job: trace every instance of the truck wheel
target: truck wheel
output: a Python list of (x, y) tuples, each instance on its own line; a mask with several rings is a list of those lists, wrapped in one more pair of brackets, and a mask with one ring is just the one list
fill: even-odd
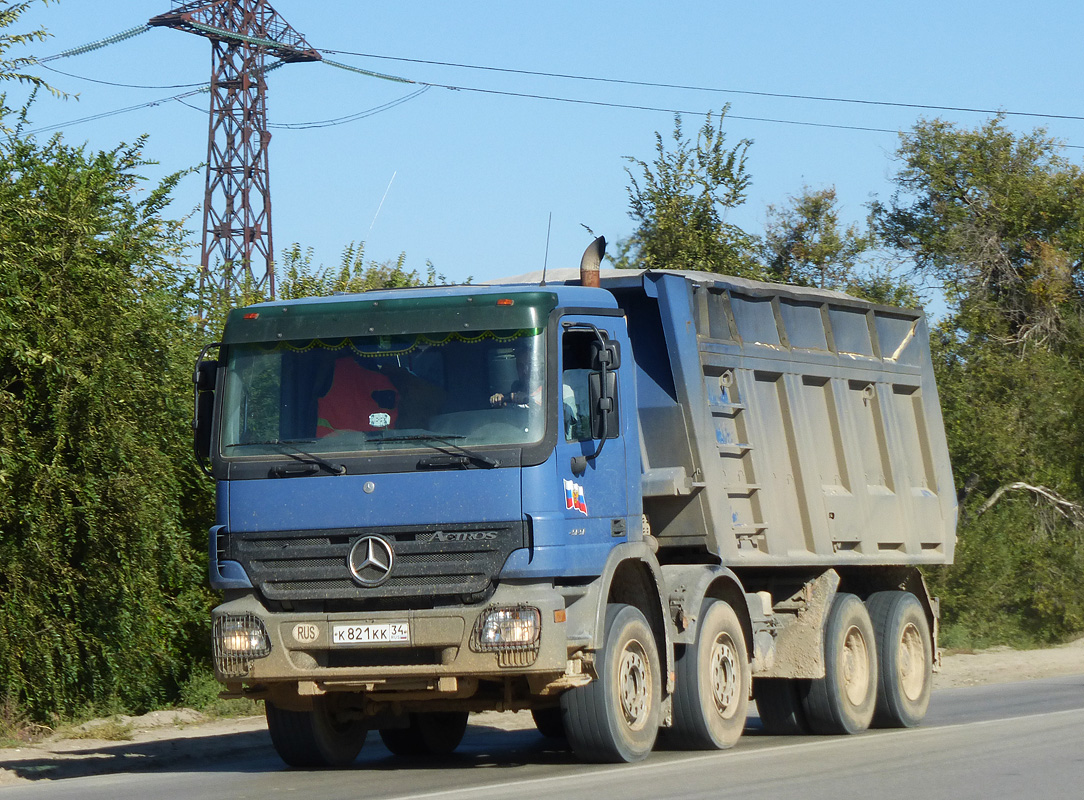
[(880, 727), (912, 727), (920, 723), (927, 711), (932, 687), (932, 641), (926, 616), (917, 596), (900, 590), (874, 593), (866, 602), (874, 629), (879, 663), (877, 694), (874, 724)]
[(464, 736), (469, 716), (468, 712), (414, 712), (409, 714), (410, 722), (407, 728), (382, 729), (378, 732), (384, 744), (393, 754), (401, 756), (448, 755), (458, 747)]
[(639, 609), (625, 604), (610, 604), (607, 608), (603, 647), (596, 653), (595, 667), (599, 679), (566, 692), (560, 697), (567, 736), (574, 753), (583, 760), (615, 763), (640, 761), (647, 757), (653, 747), (658, 733), (662, 690), (660, 662), (654, 637), (645, 617)]
[(290, 766), (299, 768), (346, 767), (354, 762), (364, 743), (368, 730), (360, 720), (346, 718), (336, 710), (329, 697), (315, 697), (313, 701), (313, 710), (305, 712), (293, 711), (278, 708), (269, 700), (265, 702), (265, 711), (269, 732), (275, 749), (284, 762)]
[(764, 731), (771, 735), (796, 735), (809, 733), (810, 729), (803, 705), (802, 698), (808, 690), (809, 680), (774, 678), (764, 678), (755, 680), (754, 691), (758, 712)]
[(667, 742), (677, 748), (702, 750), (725, 749), (733, 746), (742, 734), (747, 715), (751, 676), (743, 630), (735, 611), (726, 602), (707, 600), (702, 604), (695, 643), (686, 647), (677, 660), (673, 726), (666, 733)]
[(824, 651), (826, 673), (823, 678), (812, 680), (803, 703), (812, 731), (819, 734), (854, 734), (867, 729), (871, 723), (876, 703), (877, 675), (877, 655), (872, 623), (866, 607), (858, 597), (852, 594), (840, 593), (835, 598), (826, 623)]
[(554, 706), (540, 709), (532, 709), (531, 713), (538, 731), (546, 738), (566, 740), (566, 735), (560, 706)]

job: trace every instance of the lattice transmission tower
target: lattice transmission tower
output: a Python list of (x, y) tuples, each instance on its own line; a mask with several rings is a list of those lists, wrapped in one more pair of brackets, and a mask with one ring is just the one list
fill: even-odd
[(206, 298), (210, 289), (233, 291), (244, 274), (275, 297), (268, 148), (271, 136), (267, 126), (265, 60), (268, 54), (279, 59), (271, 68), (287, 63), (321, 60), (321, 56), (264, 0), (202, 0), (195, 2), (175, 2), (172, 10), (148, 20), (150, 25), (174, 28), (203, 36), (212, 43), (212, 71), (210, 89), (210, 113), (202, 237), (200, 298)]

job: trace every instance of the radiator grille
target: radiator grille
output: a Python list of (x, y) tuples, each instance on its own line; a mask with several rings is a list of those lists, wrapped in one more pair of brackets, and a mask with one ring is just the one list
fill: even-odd
[[(335, 529), (314, 536), (314, 531), (234, 532), (223, 537), (226, 558), (240, 562), (253, 582), (269, 600), (356, 600), (405, 598), (423, 594), (431, 598), (487, 594), (511, 551), (530, 545), (525, 522), (504, 522), (403, 528)], [(389, 578), (379, 586), (366, 588), (353, 579), (347, 562), (350, 549), (357, 540), (368, 535), (379, 535), (391, 543), (395, 558)]]

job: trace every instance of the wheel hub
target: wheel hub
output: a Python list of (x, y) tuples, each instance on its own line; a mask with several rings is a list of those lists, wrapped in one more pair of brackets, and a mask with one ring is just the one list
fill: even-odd
[(622, 714), (627, 724), (634, 730), (639, 730), (644, 727), (648, 719), (651, 697), (651, 680), (649, 663), (642, 645), (638, 640), (630, 640), (623, 651), (619, 662), (618, 685)]
[(730, 718), (735, 712), (740, 673), (735, 650), (731, 637), (721, 633), (713, 644), (710, 659), (710, 676), (712, 692), (716, 710), (721, 717)]
[(911, 701), (916, 701), (921, 696), (925, 681), (925, 650), (921, 635), (914, 623), (909, 623), (902, 629), (897, 655), (897, 662), (896, 666), (899, 679), (899, 684), (905, 696)]
[(852, 626), (847, 632), (844, 641), (841, 661), (843, 688), (845, 694), (850, 703), (855, 706), (861, 705), (866, 698), (868, 693), (871, 679), (870, 670), (870, 658), (865, 639), (858, 627)]

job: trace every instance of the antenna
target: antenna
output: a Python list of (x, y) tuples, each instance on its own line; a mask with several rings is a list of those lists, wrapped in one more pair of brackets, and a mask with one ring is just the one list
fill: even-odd
[(550, 234), (552, 222), (552, 210), (549, 214), (549, 218), (547, 228), (547, 233), (544, 263), (540, 285), (540, 287), (545, 285), (545, 277), (548, 264), (548, 252), (550, 240)]

